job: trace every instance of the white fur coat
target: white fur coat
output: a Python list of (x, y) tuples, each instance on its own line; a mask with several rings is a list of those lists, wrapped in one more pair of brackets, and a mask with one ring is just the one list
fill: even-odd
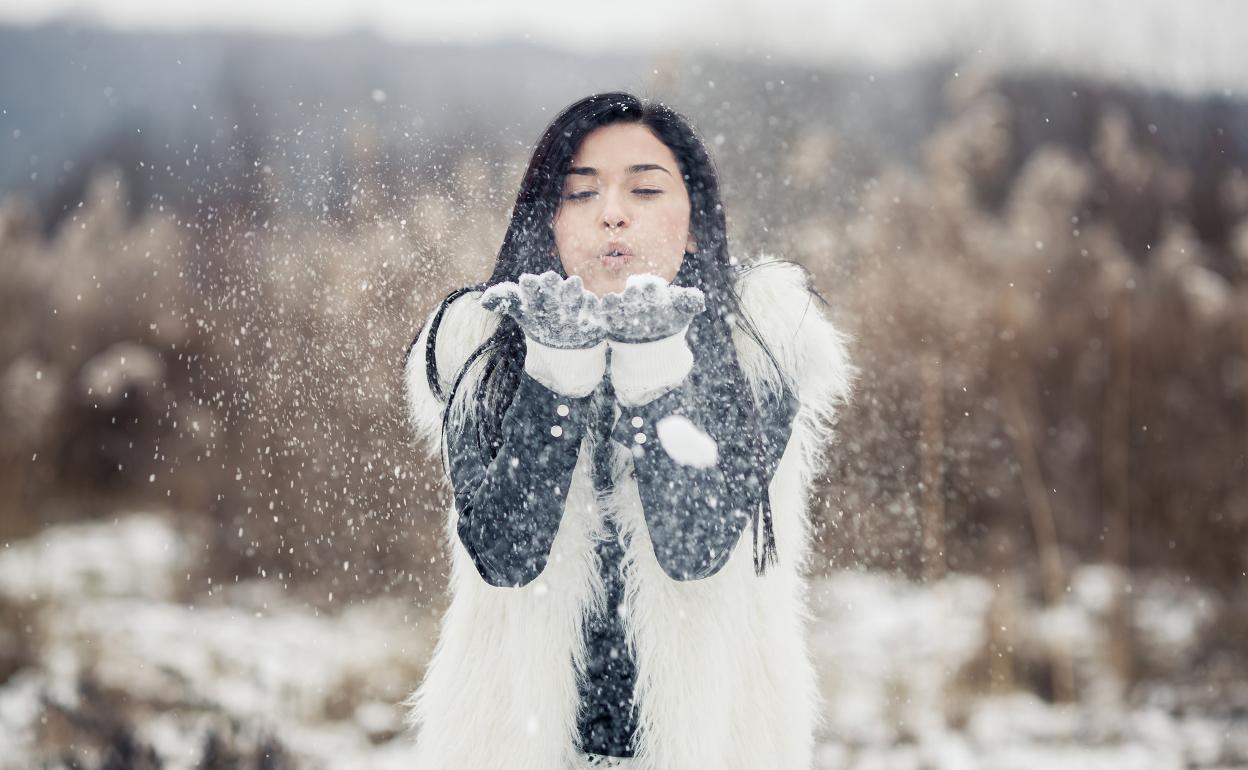
[[(847, 360), (848, 335), (834, 328), (806, 287), (804, 272), (796, 265), (764, 258), (737, 280), (744, 309), (796, 387), (800, 405), (790, 439), (770, 487), (778, 562), (759, 578), (753, 570), (753, 539), (748, 526), (725, 567), (707, 579), (675, 582), (663, 572), (653, 553), (635, 480), (627, 473), (605, 502), (594, 495), (586, 440), (574, 471), (563, 518), (543, 574), (523, 587), (496, 587), (484, 582), (457, 536), (454, 503), (447, 512), (444, 534), (451, 556), (450, 601), (424, 680), (406, 702), (408, 726), (416, 730), (413, 770), (563, 770), (574, 766), (578, 697), (576, 674), (587, 663), (581, 623), (588, 610), (605, 602), (594, 541), (603, 534), (602, 516), (613, 516), (625, 544), (625, 628), (637, 669), (638, 728), (636, 765), (643, 770), (809, 770), (821, 703), (805, 637), (808, 614), (804, 574), (810, 549), (808, 491), (833, 434), (834, 416), (850, 394), (858, 370)], [(477, 305), (478, 292), (468, 292), (447, 308), (437, 334), (436, 357), (445, 392), (468, 355), (496, 328), (498, 317)], [(425, 357), (428, 320), (411, 353), (405, 375), (409, 410), (416, 433), (432, 460), (440, 462), (442, 402), (427, 387)], [(756, 398), (775, 375), (752, 338), (733, 330), (739, 358)], [(479, 360), (460, 387), (474, 388), (483, 368)]]

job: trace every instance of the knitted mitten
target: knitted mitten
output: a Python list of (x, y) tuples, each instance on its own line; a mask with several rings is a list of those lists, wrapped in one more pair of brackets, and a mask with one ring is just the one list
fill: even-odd
[(485, 309), (512, 317), (524, 332), (526, 339), (525, 372), (553, 391), (570, 396), (583, 396), (595, 390), (605, 371), (607, 346), (598, 297), (584, 289), (579, 275), (564, 279), (555, 271), (548, 271), (539, 276), (526, 273), (519, 276), (519, 282), (502, 282), (488, 288), (481, 296), (480, 303)]
[(602, 301), (602, 312), (607, 339), (612, 342), (638, 343), (654, 341), (668, 337), (687, 327), (693, 317), (705, 309), (704, 294), (696, 288), (672, 286), (659, 276), (648, 274), (628, 276), (624, 291), (618, 294), (608, 294)]
[(643, 274), (628, 277), (623, 293), (607, 295), (602, 302), (603, 319), (611, 352), (611, 379), (619, 402), (626, 406), (636, 406), (650, 401), (683, 381), (692, 369), (693, 357), (686, 338), (689, 325), (693, 317), (705, 309), (705, 296), (696, 288), (672, 286), (658, 276)]

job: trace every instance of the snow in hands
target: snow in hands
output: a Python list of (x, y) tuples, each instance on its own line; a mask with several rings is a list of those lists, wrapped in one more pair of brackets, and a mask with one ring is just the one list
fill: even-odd
[(490, 287), (483, 293), (479, 303), (488, 310), (512, 316), (529, 337), (552, 347), (570, 349), (593, 347), (604, 338), (617, 342), (645, 342), (667, 337), (685, 328), (693, 316), (705, 310), (705, 296), (697, 288), (673, 286), (660, 276), (646, 273), (628, 276), (623, 293), (611, 293), (602, 298), (585, 289), (579, 276), (564, 278), (554, 271), (547, 271), (539, 276), (527, 273), (521, 275), (518, 282), (501, 282)]

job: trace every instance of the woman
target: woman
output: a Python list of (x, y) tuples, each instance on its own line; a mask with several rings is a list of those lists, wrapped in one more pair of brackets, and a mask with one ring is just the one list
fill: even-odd
[(494, 272), (485, 283), (452, 292), (431, 315), (404, 359), (412, 422), (431, 453), (443, 456), (455, 495), (444, 532), (451, 552), (450, 602), (425, 679), (407, 702), (420, 770), (618, 766), (653, 770), (810, 768), (819, 708), (816, 677), (805, 647), (805, 564), (809, 553), (808, 490), (831, 436), (834, 411), (848, 397), (856, 370), (846, 359), (846, 337), (828, 322), (802, 268), (772, 259), (742, 268), (729, 254), (716, 172), (702, 142), (682, 115), (622, 92), (590, 96), (567, 107), (544, 132), (527, 167)]

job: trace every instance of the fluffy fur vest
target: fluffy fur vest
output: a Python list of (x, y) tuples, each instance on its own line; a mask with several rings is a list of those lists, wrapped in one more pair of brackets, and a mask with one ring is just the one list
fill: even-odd
[[(608, 496), (593, 493), (588, 442), (583, 443), (567, 497), (565, 511), (545, 572), (524, 587), (494, 587), (483, 581), (457, 536), (454, 503), (447, 512), (444, 534), (451, 557), (450, 602), (424, 679), (406, 702), (408, 726), (416, 731), (413, 770), (562, 770), (575, 766), (577, 672), (587, 661), (581, 625), (587, 612), (604, 601), (594, 543), (603, 533), (603, 517), (612, 517), (625, 543), (625, 628), (637, 668), (638, 727), (636, 765), (644, 770), (809, 770), (822, 711), (815, 672), (806, 646), (807, 603), (805, 573), (810, 551), (809, 488), (833, 436), (834, 417), (849, 395), (858, 370), (847, 359), (848, 336), (832, 326), (807, 286), (807, 275), (798, 265), (764, 258), (739, 275), (737, 286), (743, 307), (796, 389), (800, 404), (790, 439), (770, 487), (778, 562), (762, 577), (754, 575), (752, 538), (748, 526), (724, 568), (706, 580), (674, 581), (664, 573), (654, 556), (635, 481), (625, 473)], [(477, 305), (478, 292), (468, 292), (446, 309), (436, 340), (438, 370), (446, 393), (464, 361), (494, 331), (499, 318)], [(413, 429), (430, 456), (440, 462), (442, 403), (428, 389), (425, 358), (428, 320), (412, 351), (404, 377)], [(752, 337), (733, 329), (738, 356), (755, 397), (776, 386), (774, 371)], [(477, 361), (460, 387), (475, 388), (483, 368)]]

